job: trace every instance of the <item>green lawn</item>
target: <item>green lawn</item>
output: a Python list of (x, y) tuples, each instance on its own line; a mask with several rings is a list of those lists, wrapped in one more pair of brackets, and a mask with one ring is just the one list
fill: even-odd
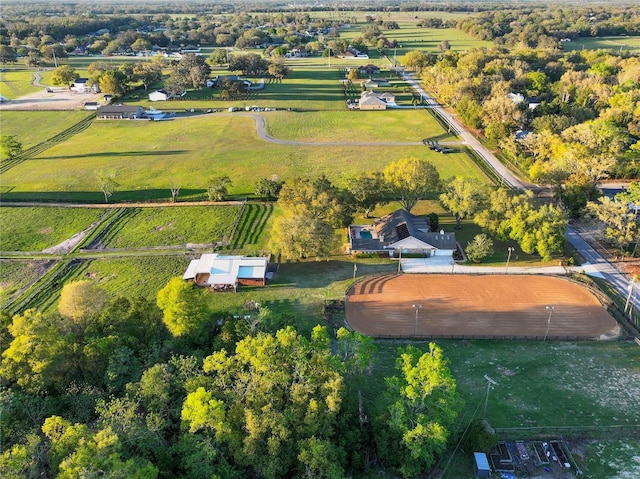
[[(85, 111), (0, 111), (0, 130), (3, 135), (14, 135), (22, 143), (24, 150), (54, 136), (77, 123), (90, 115)], [(37, 128), (33, 127), (37, 124)]]
[[(348, 146), (281, 145), (262, 141), (256, 136), (254, 119), (238, 114), (225, 115), (215, 114), (164, 122), (97, 121), (87, 129), (35, 158), (24, 162), (1, 175), (5, 199), (52, 199), (103, 202), (95, 172), (102, 170), (117, 170), (120, 186), (111, 201), (158, 199), (170, 199), (170, 185), (176, 180), (181, 186), (180, 199), (203, 198), (207, 177), (227, 174), (233, 182), (230, 192), (236, 195), (252, 194), (254, 183), (261, 178), (276, 175), (285, 180), (298, 175), (311, 176), (326, 174), (333, 180), (345, 173), (381, 170), (390, 162), (407, 157), (416, 157), (432, 160), (443, 178), (455, 175), (473, 176), (485, 180), (483, 174), (464, 153), (439, 154), (421, 146)], [(370, 112), (383, 123), (387, 112)], [(416, 111), (428, 126), (430, 121), (424, 112)], [(395, 137), (379, 135), (380, 140), (395, 141)], [(360, 135), (354, 130), (354, 141), (358, 141)], [(389, 118), (397, 118), (394, 111)], [(292, 118), (299, 113), (291, 112)], [(398, 125), (392, 131), (398, 132)]]
[(129, 208), (109, 229), (100, 239), (101, 246), (108, 248), (132, 248), (183, 245), (188, 243), (201, 244), (215, 243), (224, 239), (229, 240), (233, 227), (241, 210), (241, 206), (201, 206), (197, 207)]
[(7, 69), (6, 71), (0, 72), (0, 95), (11, 100), (35, 92), (40, 91), (42, 87), (32, 85), (34, 70), (25, 70), (15, 68), (17, 69)]
[(2, 206), (0, 210), (0, 251), (38, 251), (55, 245), (67, 239), (90, 226), (92, 222), (98, 220), (105, 210), (97, 208), (62, 208), (40, 207), (14, 207)]

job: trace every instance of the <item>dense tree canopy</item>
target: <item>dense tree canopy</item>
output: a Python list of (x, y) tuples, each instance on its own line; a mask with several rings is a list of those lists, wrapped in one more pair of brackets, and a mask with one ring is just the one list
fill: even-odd
[(416, 204), (418, 200), (437, 193), (440, 187), (440, 179), (439, 174), (433, 164), (427, 161), (414, 158), (408, 158), (394, 161), (386, 167), (383, 174), (389, 190), (390, 197), (400, 202), (401, 206), (409, 212)]

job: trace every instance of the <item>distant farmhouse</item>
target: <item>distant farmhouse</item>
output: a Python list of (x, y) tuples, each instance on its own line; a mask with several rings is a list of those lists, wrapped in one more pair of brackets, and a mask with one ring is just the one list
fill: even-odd
[(359, 69), (358, 70), (358, 74), (360, 75), (367, 76), (373, 75), (380, 74), (380, 68), (376, 66), (373, 64), (368, 64), (357, 68)]
[(208, 288), (212, 291), (237, 290), (239, 285), (262, 286), (266, 283), (268, 259), (264, 257), (225, 256), (214, 253), (212, 254), (203, 254), (200, 259), (192, 260), (183, 276), (183, 279), (193, 281), (196, 285)]
[(422, 254), (428, 257), (452, 257), (457, 248), (455, 233), (442, 231), (438, 232), (431, 232), (428, 218), (418, 217), (402, 209), (400, 209), (381, 218), (369, 225), (350, 225), (349, 230), (349, 253), (374, 253), (392, 256), (398, 256), (401, 250), (403, 254)]

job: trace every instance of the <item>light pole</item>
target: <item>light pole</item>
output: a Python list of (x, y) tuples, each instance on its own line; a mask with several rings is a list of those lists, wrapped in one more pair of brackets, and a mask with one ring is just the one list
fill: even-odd
[(422, 305), (420, 304), (415, 304), (411, 306), (415, 309), (415, 316), (414, 333), (414, 337), (418, 336), (417, 335), (417, 329), (419, 312), (422, 307)]
[(547, 325), (543, 341), (546, 341), (548, 334), (550, 326), (550, 324), (553, 312), (554, 312), (555, 308), (554, 306), (546, 306), (546, 308), (549, 312), (548, 321), (547, 320)]
[(505, 273), (506, 273), (508, 269), (511, 256), (512, 252), (516, 249), (513, 247), (508, 247), (508, 256), (505, 269)]
[(629, 307), (630, 301), (632, 296), (634, 285), (636, 279), (636, 275), (633, 275), (632, 278), (631, 282), (629, 285), (629, 293), (626, 300), (624, 312), (626, 314)]

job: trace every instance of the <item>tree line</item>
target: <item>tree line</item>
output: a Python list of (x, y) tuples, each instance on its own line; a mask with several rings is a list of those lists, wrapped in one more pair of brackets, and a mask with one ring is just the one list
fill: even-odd
[(257, 305), (247, 305), (242, 316), (211, 310), (202, 289), (175, 277), (158, 293), (157, 304), (143, 299), (112, 299), (90, 279), (64, 285), (57, 311), (28, 310), (11, 318), (3, 312), (0, 324), (2, 362), (0, 368), (2, 414), (0, 420), (3, 449), (0, 453), (0, 476), (7, 478), (51, 477), (68, 478), (102, 476), (146, 479), (161, 477), (238, 479), (244, 477), (285, 478), (345, 478), (376, 465), (412, 479), (433, 466), (455, 434), (455, 421), (462, 404), (443, 350), (432, 342), (425, 352), (411, 346), (398, 349), (397, 368), (381, 391), (370, 391), (376, 351), (372, 338), (341, 328), (331, 336), (325, 326), (317, 326), (304, 333), (293, 329), (298, 317), (277, 314)]

